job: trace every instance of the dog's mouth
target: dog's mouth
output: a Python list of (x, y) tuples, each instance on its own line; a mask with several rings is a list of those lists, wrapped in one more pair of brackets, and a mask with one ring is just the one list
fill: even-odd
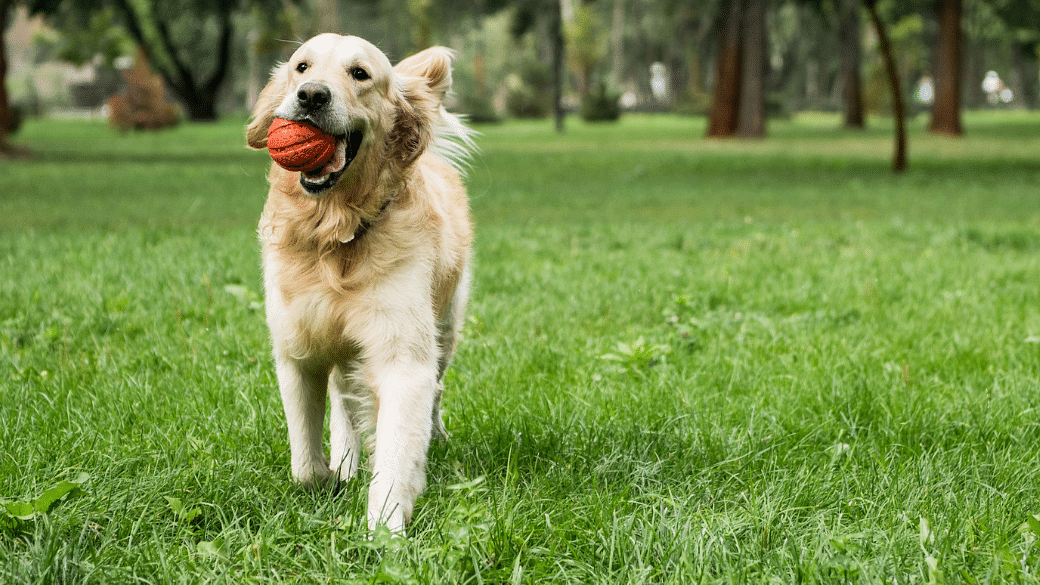
[(310, 195), (317, 195), (329, 189), (339, 182), (346, 170), (358, 154), (364, 135), (361, 130), (355, 130), (336, 137), (336, 149), (332, 158), (322, 167), (314, 171), (302, 172), (300, 176), (300, 183)]

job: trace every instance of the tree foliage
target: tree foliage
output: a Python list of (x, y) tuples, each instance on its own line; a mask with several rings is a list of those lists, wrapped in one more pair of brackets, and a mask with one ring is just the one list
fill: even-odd
[(118, 31), (113, 25), (117, 23), (142, 50), (173, 93), (180, 99), (191, 118), (197, 120), (208, 120), (216, 118), (218, 95), (229, 76), (235, 38), (235, 17), (255, 8), (263, 12), (277, 13), (283, 9), (283, 3), (276, 0), (26, 0), (31, 12), (45, 14), (64, 31), (67, 39), (66, 53), (73, 60), (82, 60), (84, 51), (114, 51), (121, 43), (116, 32), (107, 37), (98, 33), (98, 22), (107, 25), (109, 31)]
[[(6, 11), (17, 2), (46, 17), (62, 33), (47, 51), (73, 63), (84, 63), (100, 56), (108, 63), (139, 45), (192, 119), (212, 119), (233, 91), (237, 108), (254, 94), (273, 62), (285, 58), (295, 42), (328, 30), (357, 34), (377, 42), (394, 61), (431, 43), (450, 45), (462, 54), (457, 64), (460, 101), (491, 115), (492, 104), (502, 110), (513, 81), (534, 61), (554, 75), (554, 59), (565, 56), (564, 67), (546, 91), (559, 93), (557, 101), (576, 109), (582, 95), (602, 84), (610, 95), (623, 94), (627, 107), (707, 113), (710, 95), (718, 92), (730, 0), (329, 0), (0, 0)], [(741, 26), (738, 69), (742, 76), (730, 101), (753, 88), (769, 116), (800, 109), (847, 109), (845, 119), (852, 127), (862, 125), (867, 112), (889, 113), (894, 109), (884, 62), (861, 0), (764, 0), (764, 49)], [(987, 69), (997, 70), (1016, 97), (1012, 105), (1040, 106), (1040, 0), (982, 0), (964, 3), (964, 105), (987, 105), (979, 86)], [(904, 101), (910, 101), (920, 79), (931, 73), (939, 27), (935, 8), (941, 0), (878, 0), (870, 4), (886, 26)], [(512, 30), (512, 39), (486, 35), (489, 26)], [(563, 33), (564, 49), (556, 51), (556, 22)], [(759, 0), (739, 0), (739, 5), (759, 6)], [(750, 58), (759, 64), (744, 67)]]

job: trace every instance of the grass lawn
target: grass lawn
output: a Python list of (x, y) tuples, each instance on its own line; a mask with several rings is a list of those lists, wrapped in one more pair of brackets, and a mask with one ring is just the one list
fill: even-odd
[(306, 492), (290, 482), (288, 444), (263, 321), (255, 224), (264, 200), (267, 157), (242, 146), (242, 119), (122, 137), (98, 122), (31, 121), (17, 139), (36, 153), (30, 161), (0, 161), (0, 505), (0, 583), (399, 582), (406, 583), (1037, 582), (1040, 569), (1040, 261), (1040, 115), (993, 112), (968, 114), (964, 140), (930, 137), (913, 121), (907, 174), (889, 172), (891, 137), (883, 119), (865, 134), (840, 131), (836, 116), (808, 115), (772, 123), (765, 142), (706, 141), (700, 119), (628, 116), (617, 125), (586, 126), (573, 119), (560, 137), (544, 122), (485, 127), (468, 182), (477, 228), (475, 283), (464, 339), (448, 376), (444, 407), (451, 440), (431, 448), (428, 487), (407, 540), (365, 534), (364, 480), (334, 494)]

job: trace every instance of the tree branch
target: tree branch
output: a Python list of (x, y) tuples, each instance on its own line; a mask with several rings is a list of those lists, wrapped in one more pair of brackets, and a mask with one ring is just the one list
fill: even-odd
[(178, 57), (177, 50), (172, 41), (172, 36), (165, 21), (157, 15), (155, 16), (156, 26), (159, 33), (160, 40), (180, 80), (182, 87), (193, 91), (195, 87), (195, 80), (189, 68), (184, 65)]
[(883, 22), (880, 17), (876, 8), (876, 0), (863, 0), (878, 36), (880, 46), (889, 79), (895, 119), (895, 149), (893, 163), (893, 172), (900, 173), (906, 168), (906, 137), (904, 107), (898, 74), (889, 39)]
[(163, 78), (167, 85), (179, 96), (183, 96), (185, 89), (179, 81), (163, 66), (147, 39), (140, 19), (128, 0), (114, 0), (115, 4), (125, 17), (128, 30), (152, 65)]

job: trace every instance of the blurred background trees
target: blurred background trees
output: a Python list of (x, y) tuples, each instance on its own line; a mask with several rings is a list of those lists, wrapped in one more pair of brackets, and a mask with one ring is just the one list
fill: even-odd
[[(890, 116), (895, 106), (877, 33), (861, 0), (23, 0), (0, 0), (0, 24), (6, 32), (0, 59), (0, 75), (6, 80), (0, 95), (0, 142), (23, 115), (49, 112), (98, 113), (110, 97), (126, 89), (125, 75), (140, 50), (185, 119), (201, 121), (247, 112), (273, 65), (291, 54), (297, 43), (321, 31), (338, 31), (370, 38), (395, 60), (431, 44), (444, 44), (458, 51), (454, 107), (485, 123), (507, 117), (546, 117), (571, 111), (591, 120), (612, 120), (625, 111), (671, 112), (709, 116), (708, 136), (765, 137), (769, 119), (803, 110), (841, 111), (844, 127), (863, 128), (873, 116)], [(928, 115), (931, 131), (958, 135), (961, 108), (1040, 108), (1040, 0), (881, 0), (870, 3), (888, 32), (896, 74), (909, 115)]]

